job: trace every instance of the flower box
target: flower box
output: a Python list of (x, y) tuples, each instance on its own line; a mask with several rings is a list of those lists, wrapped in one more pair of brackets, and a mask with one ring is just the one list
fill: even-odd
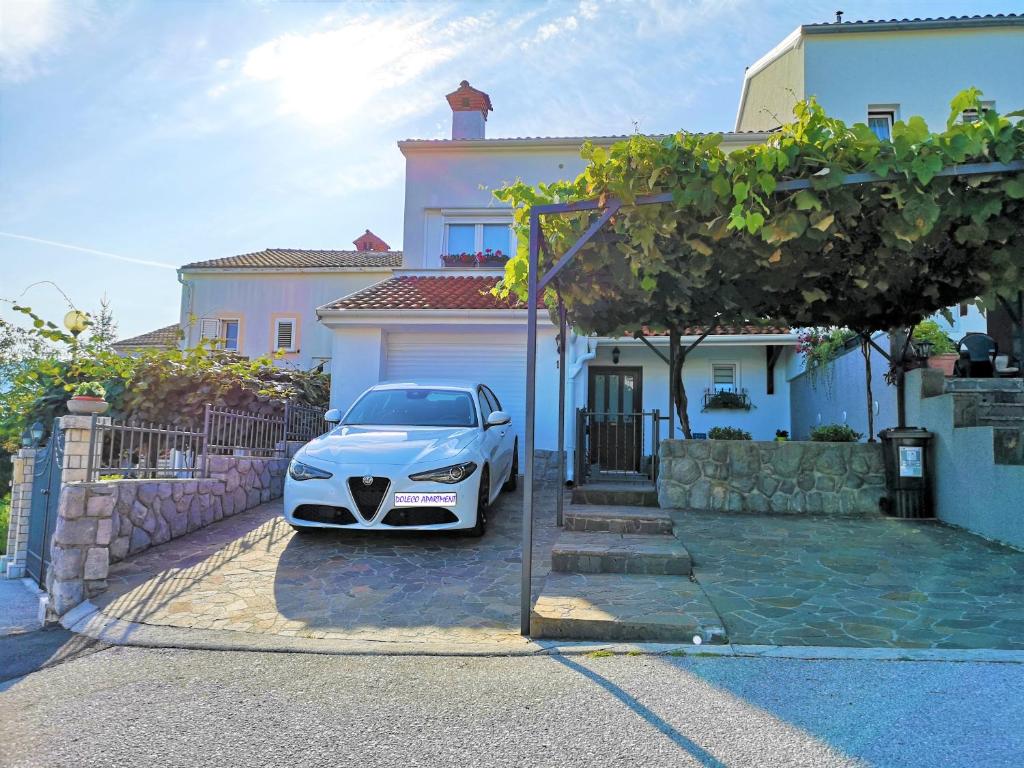
[(445, 267), (462, 268), (493, 267), (503, 266), (510, 258), (501, 251), (492, 251), (488, 249), (481, 252), (467, 252), (452, 254), (443, 254), (440, 259)]

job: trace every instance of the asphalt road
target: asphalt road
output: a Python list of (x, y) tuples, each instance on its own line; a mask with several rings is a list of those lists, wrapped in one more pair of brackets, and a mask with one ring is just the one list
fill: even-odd
[(474, 658), (349, 656), (108, 648), (73, 658), (0, 685), (0, 763), (4, 766), (348, 766), (674, 766), (1020, 766), (1024, 760), (1024, 665), (993, 664), (625, 656), (603, 657)]

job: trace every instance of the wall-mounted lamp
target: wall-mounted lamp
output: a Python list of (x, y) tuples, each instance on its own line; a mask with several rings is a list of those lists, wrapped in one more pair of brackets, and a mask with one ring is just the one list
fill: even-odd
[(21, 443), (23, 447), (37, 447), (40, 443), (45, 432), (45, 426), (38, 420), (29, 427), (24, 430), (21, 437)]
[(614, 364), (618, 364), (620, 357), (620, 350), (617, 346), (612, 349), (612, 360)]

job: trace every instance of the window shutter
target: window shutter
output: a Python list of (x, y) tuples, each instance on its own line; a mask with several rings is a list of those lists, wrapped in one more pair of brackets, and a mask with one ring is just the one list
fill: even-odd
[(294, 321), (290, 320), (281, 320), (277, 322), (277, 330), (276, 349), (292, 350), (294, 343)]
[(200, 322), (200, 334), (202, 339), (215, 339), (219, 338), (219, 320), (216, 318), (203, 318)]

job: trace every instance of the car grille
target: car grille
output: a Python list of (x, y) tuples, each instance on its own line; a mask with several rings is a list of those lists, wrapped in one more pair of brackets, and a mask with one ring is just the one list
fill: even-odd
[(348, 481), (350, 492), (356, 504), (359, 514), (367, 521), (371, 521), (381, 504), (382, 500), (390, 485), (389, 479), (385, 477), (374, 477), (371, 485), (364, 485), (362, 477), (350, 477)]
[(305, 521), (339, 525), (350, 525), (358, 522), (348, 509), (341, 507), (335, 507), (324, 505), (299, 505), (292, 515), (297, 519)]
[(458, 518), (451, 510), (439, 507), (409, 507), (391, 509), (383, 519), (383, 524), (396, 527), (443, 524), (457, 522)]

